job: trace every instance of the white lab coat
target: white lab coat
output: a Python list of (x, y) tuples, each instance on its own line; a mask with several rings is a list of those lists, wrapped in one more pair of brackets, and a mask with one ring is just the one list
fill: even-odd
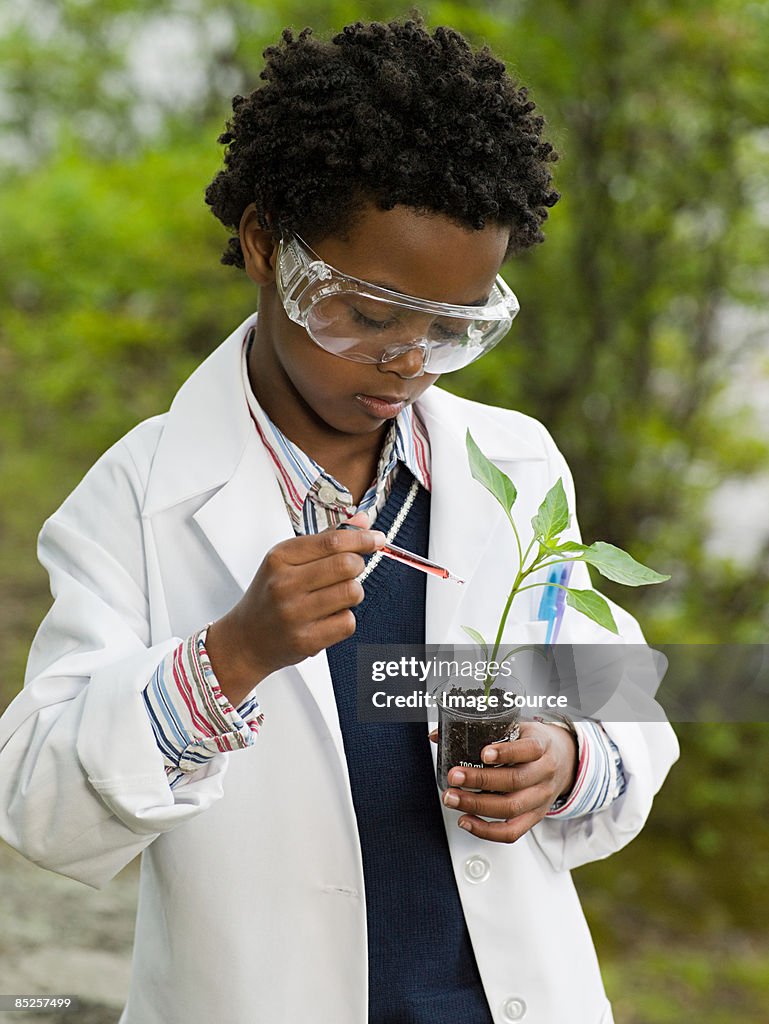
[[(366, 911), (360, 847), (333, 690), (325, 653), (267, 677), (257, 691), (267, 718), (253, 748), (218, 756), (171, 791), (140, 694), (158, 663), (183, 637), (226, 612), (242, 596), (270, 546), (293, 535), (273, 469), (251, 422), (241, 386), (241, 342), (253, 316), (216, 349), (181, 388), (168, 414), (143, 422), (106, 453), (43, 528), (38, 549), (56, 599), (34, 640), (24, 689), (0, 720), (0, 835), (35, 863), (99, 888), (139, 853), (143, 852), (132, 985), (121, 1024), (186, 1024), (191, 1020), (241, 1024), (365, 1024), (367, 1015)], [(669, 724), (605, 724), (621, 751), (628, 789), (609, 809), (575, 820), (545, 819), (512, 846), (486, 842), (456, 828), (457, 813), (443, 810), (456, 881), (494, 1021), (500, 1024), (605, 1024), (612, 1019), (590, 937), (568, 869), (609, 855), (637, 835), (678, 749)], [(463, 588), (431, 578), (427, 581), (426, 642), (465, 641), (460, 625), (495, 621), (511, 579), (513, 548), (508, 525), (495, 501), (469, 476), (464, 441), (465, 428), (518, 485), (516, 517), (523, 532), (547, 488), (562, 474), (573, 506), (570, 476), (562, 458), (541, 424), (518, 413), (478, 405), (431, 387), (418, 402), (432, 444), (431, 556), (468, 581)], [(569, 610), (560, 639), (602, 643), (609, 635)], [(517, 623), (533, 619), (538, 591), (520, 595), (512, 611)], [(634, 619), (616, 610), (625, 640), (642, 640)]]

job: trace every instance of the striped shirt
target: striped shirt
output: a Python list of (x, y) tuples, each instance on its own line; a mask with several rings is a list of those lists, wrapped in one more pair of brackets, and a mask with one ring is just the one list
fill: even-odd
[(350, 491), (284, 435), (271, 421), (259, 404), (251, 388), (247, 370), (247, 353), (252, 332), (246, 339), (242, 364), (242, 373), (245, 395), (255, 427), (271, 459), (295, 533), (299, 535), (313, 534), (337, 525), (357, 512), (367, 512), (371, 524), (385, 504), (395, 480), (398, 464), (403, 463), (426, 490), (431, 491), (429, 464), (429, 443), (426, 429), (416, 409), (407, 406), (394, 420), (385, 437), (374, 479), (358, 505), (354, 504)]
[(573, 722), (577, 734), (578, 760), (575, 783), (571, 791), (563, 797), (559, 798), (548, 813), (548, 817), (567, 818), (578, 817), (604, 808), (624, 792), (626, 784), (619, 750), (600, 724), (592, 721)]
[[(216, 754), (252, 746), (265, 716), (253, 691), (235, 709), (220, 690), (205, 647), (207, 626), (186, 639), (160, 663), (142, 694), (172, 789)], [(257, 432), (271, 459), (295, 535), (312, 534), (334, 526), (358, 512), (366, 511), (372, 523), (388, 498), (401, 463), (406, 466), (425, 489), (431, 491), (429, 435), (416, 409), (408, 406), (399, 413), (385, 436), (374, 479), (356, 507), (351, 492), (282, 433), (260, 406), (249, 383), (247, 359), (253, 335), (251, 331), (245, 338), (241, 365), (244, 396)], [(625, 790), (625, 779), (618, 749), (598, 723), (577, 722), (578, 763), (576, 781), (572, 791), (554, 804), (548, 816), (564, 818), (580, 816), (606, 807)]]

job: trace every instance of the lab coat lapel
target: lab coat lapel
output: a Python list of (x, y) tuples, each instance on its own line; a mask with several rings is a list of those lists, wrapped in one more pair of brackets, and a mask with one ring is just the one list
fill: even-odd
[[(277, 543), (295, 536), (272, 463), (255, 430), (232, 477), (193, 517), (243, 591), (248, 588), (267, 551)], [(327, 657), (324, 651), (291, 667), (306, 684), (333, 738), (340, 759), (344, 762), (345, 756), (336, 703)]]
[(252, 427), (252, 435), (246, 444), (241, 458), (231, 477), (208, 500), (193, 517), (243, 592), (247, 590), (267, 551), (279, 542), (292, 538), (294, 533), (276, 476), (268, 454), (258, 437), (256, 430)]
[[(232, 477), (199, 511), (194, 518), (243, 591), (248, 588), (267, 551), (277, 543), (295, 536), (272, 464), (254, 429), (241, 461)], [(341, 762), (346, 763), (336, 701), (326, 653), (322, 652), (291, 667), (287, 671), (296, 672), (308, 688), (331, 735)]]
[[(243, 340), (257, 317), (250, 317), (205, 361), (179, 391), (170, 410), (152, 470), (142, 515), (149, 519), (189, 497), (211, 492), (192, 518), (243, 593), (248, 588), (267, 551), (277, 543), (295, 536), (269, 455), (258, 438), (243, 392), (241, 365)], [(330, 732), (342, 762), (344, 751), (332, 683), (325, 651), (292, 667), (309, 689)]]

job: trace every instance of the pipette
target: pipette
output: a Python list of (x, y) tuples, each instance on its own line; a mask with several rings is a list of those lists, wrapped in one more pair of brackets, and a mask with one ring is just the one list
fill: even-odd
[[(384, 556), (400, 562), (408, 566), (439, 578), (446, 579), (461, 585), (465, 582), (445, 568), (423, 557), (392, 544), (388, 544), (378, 550)], [(365, 528), (342, 522), (336, 529), (360, 530)]]

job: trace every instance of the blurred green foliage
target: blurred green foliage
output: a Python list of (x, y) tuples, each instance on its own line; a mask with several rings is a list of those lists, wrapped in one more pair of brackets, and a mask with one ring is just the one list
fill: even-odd
[[(531, 89), (561, 156), (556, 175), (563, 197), (547, 226), (548, 242), (505, 268), (523, 306), (509, 338), (482, 361), (443, 384), (478, 400), (520, 408), (544, 420), (567, 456), (576, 478), (583, 534), (612, 541), (675, 578), (672, 584), (635, 593), (600, 587), (640, 616), (651, 642), (765, 642), (769, 620), (769, 543), (750, 563), (708, 555), (707, 501), (722, 480), (769, 472), (769, 445), (732, 391), (733, 370), (759, 343), (746, 326), (766, 302), (769, 95), (765, 83), (769, 6), (744, 0), (642, 0), (625, 6), (604, 0), (490, 0), (486, 4), (427, 2), (420, 6), (431, 24), (448, 23), (491, 47)], [(0, 469), (4, 498), (0, 511), (0, 640), (6, 672), (0, 697), (8, 701), (20, 685), (26, 648), (48, 602), (45, 577), (32, 558), (37, 529), (99, 454), (137, 421), (164, 409), (187, 374), (256, 304), (248, 279), (217, 262), (226, 237), (203, 204), (203, 191), (222, 161), (217, 141), (233, 94), (257, 85), (262, 51), (286, 24), (326, 31), (352, 20), (403, 15), (409, 8), (395, 3), (294, 0), (26, 0), (0, 19), (0, 139)], [(683, 755), (657, 800), (650, 824), (626, 852), (577, 873), (595, 928), (604, 947), (619, 950), (629, 934), (683, 939), (761, 931), (769, 914), (769, 802), (763, 772), (769, 760), (767, 727), (724, 724), (680, 727)], [(149, 90), (131, 68), (166, 35), (189, 40), (162, 89)], [(625, 1020), (672, 1020), (650, 1006)]]
[(704, 1020), (710, 1024), (766, 1024), (766, 1008), (769, 1003), (769, 950), (739, 937), (727, 936), (720, 942), (711, 942), (694, 946), (685, 942), (670, 947), (661, 935), (657, 941), (642, 943), (631, 941), (621, 957), (616, 957), (610, 953), (602, 957), (602, 972), (617, 1024), (700, 1024)]

